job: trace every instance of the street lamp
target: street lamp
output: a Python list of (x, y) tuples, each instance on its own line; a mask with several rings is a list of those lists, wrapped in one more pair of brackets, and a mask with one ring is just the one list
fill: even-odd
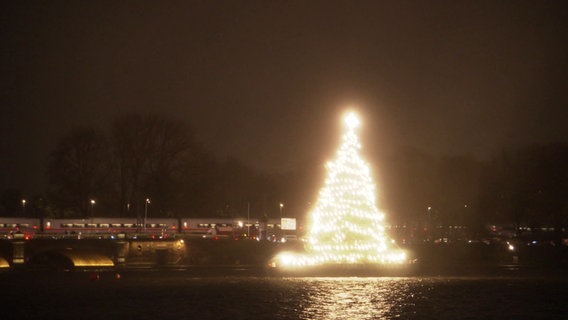
[(427, 231), (426, 238), (427, 236), (427, 241), (430, 241), (430, 236), (432, 232), (432, 214), (431, 212), (432, 208), (433, 207), (429, 206), (427, 208), (427, 214), (426, 225)]
[(94, 199), (92, 199), (90, 200), (91, 208), (91, 218), (93, 218), (94, 214), (94, 206), (96, 202)]
[(23, 215), (25, 215), (25, 209), (26, 203), (26, 199), (22, 199), (21, 201), (22, 205)]
[(148, 206), (150, 203), (150, 199), (148, 198), (146, 198), (145, 202), (145, 206), (144, 223), (144, 232), (146, 232), (146, 226), (147, 218)]
[(283, 217), (282, 213), (284, 205), (283, 203), (280, 203), (279, 208), (280, 206), (280, 216), (281, 220), (280, 222), (282, 237), (283, 238), (285, 237), (285, 233), (283, 227), (283, 223), (282, 219)]
[(247, 202), (247, 230), (247, 238), (249, 239), (251, 238), (250, 231), (250, 202), (251, 201)]

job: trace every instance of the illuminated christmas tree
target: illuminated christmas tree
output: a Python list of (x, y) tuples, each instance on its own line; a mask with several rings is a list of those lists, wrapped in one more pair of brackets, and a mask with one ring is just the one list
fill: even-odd
[(354, 113), (349, 113), (345, 119), (345, 132), (343, 136), (341, 145), (334, 160), (327, 165), (328, 173), (325, 184), (322, 188), (314, 208), (310, 214), (310, 224), (307, 236), (307, 255), (301, 255), (289, 253), (283, 254), (279, 257), (281, 264), (295, 266), (329, 264), (371, 264), (400, 263), (405, 260), (405, 254), (400, 250), (389, 248), (389, 242), (385, 234), (383, 223), (384, 215), (376, 208), (376, 191), (368, 166), (359, 154), (360, 146), (356, 130), (360, 122)]

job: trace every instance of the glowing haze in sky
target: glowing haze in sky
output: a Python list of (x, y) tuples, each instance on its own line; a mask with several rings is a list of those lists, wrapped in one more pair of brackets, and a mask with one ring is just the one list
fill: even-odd
[(323, 124), (330, 123), (344, 105), (351, 103), (361, 106), (359, 113), (376, 124), (361, 136), (370, 157), (377, 149), (383, 154), (405, 148), (419, 148), (435, 155), (468, 154), (486, 158), (505, 147), (540, 142), (568, 141), (568, 80), (568, 13), (566, 1), (253, 1), (53, 1), (1, 1), (0, 11), (0, 188), (18, 188), (25, 192), (44, 191), (46, 186), (46, 159), (59, 138), (75, 126), (91, 126), (105, 131), (115, 116), (127, 113), (162, 113), (188, 122), (205, 148), (218, 156), (234, 156), (257, 170), (274, 174), (294, 170), (308, 163), (321, 163), (332, 156), (338, 131)]

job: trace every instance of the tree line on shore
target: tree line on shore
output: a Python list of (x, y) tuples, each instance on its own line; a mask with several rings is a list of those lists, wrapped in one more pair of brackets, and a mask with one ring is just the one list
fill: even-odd
[[(124, 217), (140, 217), (146, 210), (153, 217), (242, 217), (248, 214), (255, 218), (280, 216), (280, 202), (285, 204), (285, 216), (304, 218), (316, 198), (325, 176), (324, 165), (315, 162), (307, 163), (291, 172), (269, 173), (258, 172), (236, 158), (215, 159), (205, 146), (197, 141), (190, 127), (182, 121), (155, 114), (131, 114), (115, 118), (107, 132), (90, 127), (75, 128), (59, 140), (48, 161), (49, 188), (43, 195), (27, 196), (16, 190), (5, 190), (0, 201), (0, 215), (5, 216), (31, 216), (81, 218), (93, 216)], [(420, 150), (404, 150), (389, 154), (366, 155), (366, 160), (376, 167), (378, 191), (378, 203), (391, 223), (417, 226), (427, 224), (481, 226), (488, 224), (564, 227), (568, 224), (568, 143), (525, 146), (503, 150), (488, 160), (480, 160), (468, 155), (434, 156)], [(27, 201), (24, 206), (21, 202), (25, 197)]]

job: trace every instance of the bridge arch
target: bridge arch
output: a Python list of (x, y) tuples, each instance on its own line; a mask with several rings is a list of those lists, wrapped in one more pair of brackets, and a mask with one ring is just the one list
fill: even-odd
[(49, 250), (47, 251), (39, 252), (29, 258), (26, 264), (27, 267), (34, 268), (65, 270), (69, 270), (79, 268), (97, 268), (114, 267), (114, 263), (111, 258), (103, 254), (97, 252), (76, 250)]
[(2, 269), (9, 268), (10, 266), (10, 265), (7, 259), (1, 256), (0, 257), (0, 270)]

